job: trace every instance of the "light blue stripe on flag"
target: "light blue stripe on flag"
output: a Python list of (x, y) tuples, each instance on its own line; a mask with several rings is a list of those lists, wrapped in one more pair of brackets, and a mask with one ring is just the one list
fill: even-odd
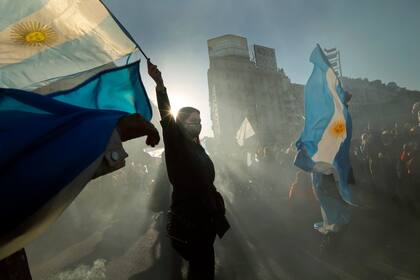
[[(121, 111), (127, 113), (138, 113), (146, 119), (150, 121), (152, 117), (152, 111), (150, 103), (139, 72), (139, 63), (135, 62), (128, 65), (104, 71), (96, 75), (85, 81), (76, 87), (68, 90), (55, 92), (48, 95), (46, 97), (82, 108), (91, 109), (108, 110)], [(19, 102), (20, 98), (14, 99), (10, 98), (2, 99), (0, 94), (0, 110), (17, 110), (34, 113), (39, 113), (41, 106), (35, 107), (31, 107), (24, 103)], [(21, 93), (25, 93), (25, 91), (13, 89), (0, 89), (0, 93), (13, 93), (18, 96)], [(60, 104), (56, 102), (56, 107)]]
[(22, 18), (28, 16), (43, 7), (48, 0), (38, 0), (34, 1), (22, 0), (14, 0), (12, 1), (2, 1), (1, 6), (1, 11), (14, 11), (11, 13), (1, 13), (0, 22), (0, 30), (4, 29), (12, 23), (16, 22)]
[[(70, 197), (62, 198), (60, 204), (50, 205), (49, 203), (53, 200), (69, 186), (94, 162), (100, 159), (120, 118), (127, 114), (120, 111), (98, 110), (87, 109), (70, 105), (39, 94), (9, 89), (0, 89), (0, 155), (0, 219), (2, 223), (0, 234), (0, 260), (25, 246), (47, 228), (42, 225), (50, 224), (51, 220), (44, 214), (56, 211), (62, 212), (69, 203), (67, 199), (75, 199)], [(76, 186), (81, 190), (91, 176)], [(9, 104), (5, 109), (4, 104)]]
[(111, 110), (115, 110), (130, 113), (140, 113), (145, 119), (150, 121), (152, 117), (152, 112), (150, 103), (139, 73), (139, 63), (136, 62), (128, 65), (104, 71), (84, 82), (78, 86), (72, 89), (53, 93), (48, 96), (56, 100), (81, 107), (92, 109)]

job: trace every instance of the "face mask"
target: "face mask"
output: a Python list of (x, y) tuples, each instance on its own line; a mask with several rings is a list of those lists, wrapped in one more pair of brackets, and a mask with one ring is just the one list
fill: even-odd
[(195, 124), (185, 123), (184, 126), (185, 129), (192, 138), (198, 137), (200, 133), (202, 128), (201, 124)]

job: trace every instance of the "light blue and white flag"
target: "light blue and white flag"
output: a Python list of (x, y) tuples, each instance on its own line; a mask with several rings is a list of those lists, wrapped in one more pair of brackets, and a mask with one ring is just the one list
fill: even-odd
[(344, 200), (352, 205), (352, 197), (348, 184), (351, 168), (349, 155), (350, 143), (352, 135), (352, 124), (347, 105), (349, 98), (348, 94), (343, 89), (338, 79), (327, 58), (318, 44), (311, 54), (310, 60), (314, 65), (313, 71), (305, 87), (304, 93), (305, 111), (305, 122), (304, 129), (296, 145), (298, 149), (298, 153), (295, 161), (295, 165), (306, 171), (323, 174), (333, 174), (338, 183), (339, 193)]
[(14, 88), (28, 90), (33, 90), (73, 74), (83, 72), (106, 64), (128, 55), (136, 49), (136, 45), (114, 19), (105, 6), (98, 0), (1, 0), (0, 15), (0, 88)]

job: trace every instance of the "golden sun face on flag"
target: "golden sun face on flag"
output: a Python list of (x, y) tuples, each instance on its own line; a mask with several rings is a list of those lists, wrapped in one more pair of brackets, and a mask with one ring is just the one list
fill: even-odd
[(337, 138), (344, 137), (346, 132), (346, 125), (344, 121), (345, 120), (337, 120), (332, 124), (330, 132), (331, 132), (331, 134)]
[(11, 39), (16, 43), (20, 45), (27, 46), (37, 47), (38, 46), (46, 46), (50, 45), (56, 41), (57, 35), (53, 28), (47, 25), (42, 24), (38, 22), (23, 22), (25, 23), (20, 23), (11, 28)]

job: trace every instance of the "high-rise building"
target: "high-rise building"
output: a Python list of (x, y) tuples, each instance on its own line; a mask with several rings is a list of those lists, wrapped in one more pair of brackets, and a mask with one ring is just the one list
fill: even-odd
[(295, 94), (302, 91), (302, 86), (292, 84), (282, 69), (278, 70), (275, 49), (257, 45), (253, 46), (253, 57), (251, 58), (246, 38), (234, 35), (226, 35), (208, 40), (208, 46), (210, 65), (208, 72), (208, 80), (211, 116), (215, 138), (222, 143), (224, 148), (232, 148), (237, 147), (236, 134), (246, 117), (254, 130), (257, 146), (264, 147), (278, 145), (286, 146), (296, 138), (301, 127), (302, 121), (303, 102), (297, 102), (297, 99), (302, 98), (302, 94)]

